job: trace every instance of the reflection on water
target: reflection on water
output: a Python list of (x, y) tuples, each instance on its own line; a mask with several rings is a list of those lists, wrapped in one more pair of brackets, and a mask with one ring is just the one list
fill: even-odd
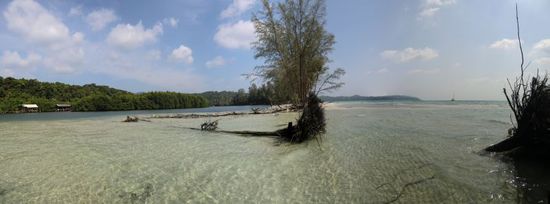
[(514, 177), (511, 180), (517, 189), (517, 199), (518, 203), (548, 203), (550, 195), (550, 165), (548, 162), (548, 158), (514, 158), (510, 159), (505, 159), (509, 164), (513, 170)]
[[(149, 123), (122, 123), (124, 116), (136, 113), (77, 113), (84, 115), (63, 121), (58, 117), (25, 119), (26, 115), (8, 116), (13, 118), (0, 120), (0, 203), (180, 203), (184, 202), (201, 203), (382, 203), (394, 200), (404, 203), (514, 203), (519, 200), (537, 202), (548, 188), (547, 165), (539, 168), (527, 163), (512, 166), (493, 157), (481, 156), (476, 152), (490, 144), (501, 140), (509, 127), (509, 111), (501, 102), (467, 103), (378, 103), (341, 103), (327, 111), (328, 128), (323, 142), (320, 146), (315, 142), (297, 145), (284, 144), (277, 146), (272, 138), (250, 138), (231, 135), (188, 130), (183, 127), (197, 127), (205, 119), (154, 119)], [(293, 112), (275, 115), (254, 115), (221, 118), (219, 128), (229, 130), (274, 130), (297, 117)], [(140, 115), (161, 114), (158, 112), (144, 112)]]

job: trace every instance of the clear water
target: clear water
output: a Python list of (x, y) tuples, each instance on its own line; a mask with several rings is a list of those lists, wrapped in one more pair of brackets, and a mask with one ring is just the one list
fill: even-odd
[[(550, 181), (548, 167), (530, 163), (513, 164), (492, 156), (481, 156), (477, 151), (504, 138), (509, 127), (509, 111), (504, 102), (410, 102), (404, 103), (382, 102), (345, 102), (330, 106), (327, 111), (328, 128), (321, 145), (314, 141), (298, 145), (278, 144), (271, 138), (256, 138), (189, 130), (184, 127), (197, 127), (206, 119), (154, 119), (150, 122), (122, 123), (126, 115), (150, 115), (182, 112), (182, 110), (96, 113), (63, 113), (8, 115), (0, 115), (0, 203), (274, 203), (383, 203), (393, 201), (404, 203), (491, 203), (546, 202)], [(298, 117), (294, 112), (275, 115), (257, 115), (220, 118), (220, 128), (227, 130), (276, 130)], [(247, 110), (251, 107), (225, 107), (223, 111)], [(208, 112), (221, 110), (209, 108), (184, 111)]]

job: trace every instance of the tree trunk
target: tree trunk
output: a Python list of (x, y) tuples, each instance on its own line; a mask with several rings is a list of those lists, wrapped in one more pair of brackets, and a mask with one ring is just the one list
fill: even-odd
[(505, 139), (505, 140), (498, 143), (485, 148), (485, 151), (492, 152), (504, 152), (509, 151), (521, 146), (522, 144), (521, 139), (516, 136), (517, 137), (512, 137)]

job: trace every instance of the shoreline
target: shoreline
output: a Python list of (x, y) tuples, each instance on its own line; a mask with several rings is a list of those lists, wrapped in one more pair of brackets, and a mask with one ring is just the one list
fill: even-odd
[(181, 110), (201, 109), (212, 108), (216, 108), (233, 107), (237, 107), (252, 106), (250, 107), (259, 106), (265, 106), (270, 107), (270, 105), (231, 105), (227, 106), (211, 106), (205, 107), (185, 108), (163, 109), (141, 109), (123, 110), (119, 110), (97, 111), (50, 111), (28, 112), (12, 112), (0, 113), (0, 117), (2, 115), (21, 115), (32, 114), (51, 113), (114, 113), (119, 112), (140, 111), (160, 111)]

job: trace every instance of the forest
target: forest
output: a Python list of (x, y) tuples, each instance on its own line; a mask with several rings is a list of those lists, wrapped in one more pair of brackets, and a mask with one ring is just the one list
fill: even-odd
[(70, 85), (58, 82), (54, 83), (45, 82), (41, 82), (34, 79), (17, 79), (9, 77), (5, 78), (0, 77), (0, 113), (12, 113), (18, 111), (21, 104), (28, 103), (37, 104), (41, 112), (46, 112), (55, 111), (55, 105), (59, 103), (71, 103), (73, 111), (107, 111), (130, 110), (166, 109), (207, 107), (210, 103), (203, 97), (198, 95), (169, 92), (152, 92), (135, 94), (130, 92), (94, 84), (87, 84), (82, 86), (76, 85)]
[(30, 103), (38, 105), (41, 112), (48, 112), (55, 111), (55, 105), (61, 103), (71, 103), (73, 111), (105, 111), (138, 110), (172, 109), (193, 108), (198, 108), (212, 106), (249, 105), (262, 105), (279, 104), (287, 102), (274, 96), (274, 87), (269, 83), (258, 86), (252, 83), (247, 92), (244, 88), (237, 91), (211, 91), (200, 93), (190, 94), (171, 92), (159, 92), (133, 93), (126, 91), (105, 86), (93, 84), (87, 84), (82, 86), (76, 85), (71, 85), (58, 82), (53, 83), (47, 82), (41, 82), (35, 79), (17, 79), (10, 77), (0, 77), (0, 113), (10, 113), (17, 112), (22, 104)]
[(211, 91), (205, 92), (198, 94), (208, 100), (211, 106), (217, 106), (240, 105), (266, 105), (281, 104), (288, 103), (288, 100), (283, 99), (276, 97), (274, 87), (269, 82), (258, 87), (254, 82), (249, 88), (247, 93), (244, 89), (240, 89), (236, 92), (230, 91)]

